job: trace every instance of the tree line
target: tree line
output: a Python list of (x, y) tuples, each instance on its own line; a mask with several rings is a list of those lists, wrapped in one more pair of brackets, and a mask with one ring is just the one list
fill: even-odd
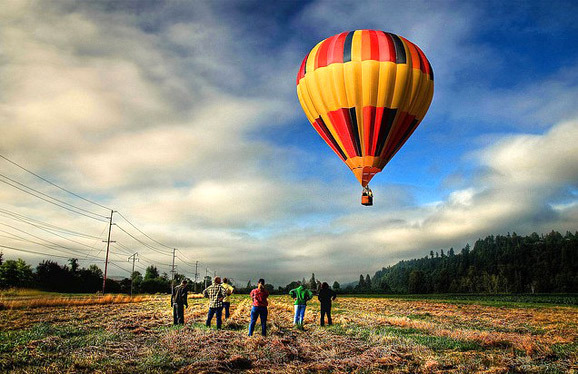
[[(66, 265), (61, 265), (54, 261), (50, 260), (43, 261), (34, 269), (22, 259), (4, 261), (2, 253), (0, 253), (0, 288), (8, 288), (12, 287), (41, 289), (45, 291), (79, 293), (93, 293), (102, 291), (104, 277), (101, 269), (96, 265), (91, 265), (87, 268), (80, 268), (77, 258), (71, 258)], [(147, 267), (144, 276), (136, 270), (132, 275), (119, 281), (107, 277), (106, 284), (106, 292), (115, 293), (163, 293), (171, 291), (171, 279), (166, 273), (160, 274), (155, 265)], [(174, 277), (176, 283), (185, 278), (182, 274), (176, 273)]]
[[(343, 287), (336, 281), (331, 284), (333, 289), (340, 293), (394, 293), (398, 294), (459, 293), (578, 293), (578, 232), (562, 235), (554, 230), (546, 235), (532, 234), (526, 237), (515, 234), (489, 236), (475, 242), (473, 248), (468, 244), (457, 253), (453, 249), (433, 251), (423, 258), (401, 261), (396, 264), (377, 271), (373, 277), (360, 275), (359, 281)], [(102, 290), (103, 276), (102, 270), (96, 265), (91, 265), (87, 268), (80, 268), (77, 259), (71, 258), (65, 266), (50, 260), (43, 261), (34, 269), (21, 259), (4, 261), (0, 252), (0, 288), (16, 287), (33, 288), (49, 291), (94, 293)], [(106, 292), (119, 293), (166, 293), (171, 291), (171, 278), (165, 273), (160, 274), (155, 265), (147, 267), (144, 275), (136, 271), (129, 277), (119, 281), (107, 279)], [(315, 292), (320, 288), (320, 282), (313, 273), (310, 279), (295, 280), (284, 286), (275, 287), (267, 283), (266, 288), (273, 294), (286, 294), (300, 283)], [(175, 284), (187, 278), (192, 292), (200, 292), (213, 281), (209, 276), (198, 282), (194, 282), (177, 272), (174, 276)], [(250, 280), (245, 287), (238, 287), (235, 293), (248, 293), (254, 288)]]
[(449, 293), (578, 293), (578, 232), (562, 235), (558, 232), (553, 231), (546, 235), (533, 234), (526, 236), (520, 236), (515, 233), (506, 235), (488, 236), (475, 242), (473, 248), (468, 244), (457, 254), (452, 247), (448, 250), (432, 251), (426, 257), (403, 261), (377, 271), (371, 280), (368, 274), (365, 278), (360, 277), (360, 283), (354, 288), (368, 292), (409, 294)]

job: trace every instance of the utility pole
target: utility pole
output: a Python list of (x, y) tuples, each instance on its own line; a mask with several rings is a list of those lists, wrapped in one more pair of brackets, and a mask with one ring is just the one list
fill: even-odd
[(135, 260), (139, 262), (138, 258), (135, 257), (138, 256), (138, 253), (134, 253), (133, 255), (128, 257), (128, 260), (129, 262), (132, 257), (132, 264), (131, 283), (131, 290), (130, 294), (132, 298), (133, 292), (133, 277), (135, 266)]
[(195, 273), (194, 277), (195, 287), (195, 292), (197, 292), (197, 285), (198, 273), (197, 269), (198, 271), (198, 265), (199, 261), (196, 261), (195, 266)]
[(176, 250), (177, 249), (173, 248), (172, 258), (171, 275), (172, 273), (171, 286), (171, 296), (173, 293), (174, 289), (174, 285), (175, 267), (175, 254)]
[(204, 281), (204, 286), (205, 290), (207, 287), (207, 283), (206, 285), (207, 281), (208, 273), (208, 268), (206, 268), (206, 273)]
[(113, 215), (114, 211), (112, 209), (111, 212), (109, 224), (108, 238), (106, 242), (107, 244), (106, 255), (105, 262), (105, 266), (103, 282), (102, 294), (104, 295), (105, 293), (105, 288), (107, 276), (107, 271), (109, 255), (109, 251), (111, 240), (110, 241), (111, 234), (111, 230), (113, 223), (112, 224)]

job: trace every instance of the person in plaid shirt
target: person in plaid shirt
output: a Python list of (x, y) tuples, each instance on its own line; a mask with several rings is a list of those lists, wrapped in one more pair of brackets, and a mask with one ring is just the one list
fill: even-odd
[(221, 329), (222, 320), (223, 300), (227, 295), (227, 290), (221, 286), (221, 277), (215, 277), (212, 285), (206, 288), (203, 292), (203, 296), (209, 299), (209, 310), (207, 319), (206, 324), (207, 327), (210, 327), (212, 319), (215, 314), (216, 318), (216, 325), (217, 329)]

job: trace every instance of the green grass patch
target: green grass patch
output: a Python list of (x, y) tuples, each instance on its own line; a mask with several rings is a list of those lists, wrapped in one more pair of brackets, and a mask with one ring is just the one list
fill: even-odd
[(500, 307), (538, 307), (569, 306), (578, 307), (578, 294), (497, 294), (493, 295), (485, 294), (430, 294), (408, 295), (378, 294), (370, 294), (358, 295), (353, 294), (349, 295), (339, 295), (339, 297), (379, 298), (395, 299), (409, 301), (424, 300), (436, 302), (442, 302), (458, 304), (475, 304)]
[(558, 344), (554, 344), (550, 347), (555, 355), (560, 358), (565, 359), (569, 359), (571, 358), (578, 359), (578, 342), (572, 342), (574, 343)]
[(391, 326), (382, 326), (378, 328), (371, 328), (355, 326), (334, 325), (327, 328), (330, 331), (337, 334), (354, 336), (360, 339), (370, 342), (375, 340), (381, 336), (386, 336), (399, 338), (407, 343), (421, 345), (425, 346), (437, 352), (449, 350), (467, 351), (476, 350), (483, 350), (482, 346), (478, 343), (474, 341), (453, 339), (448, 337), (440, 337), (427, 334), (421, 330), (413, 328), (402, 328)]

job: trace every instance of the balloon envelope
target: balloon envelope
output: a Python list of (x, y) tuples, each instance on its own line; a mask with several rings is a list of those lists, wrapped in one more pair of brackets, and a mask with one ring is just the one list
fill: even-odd
[(376, 173), (380, 172), (413, 133), (427, 112), (433, 96), (433, 70), (425, 55), (418, 46), (404, 38), (391, 33), (374, 30), (356, 30), (335, 35), (318, 43), (303, 60), (297, 76), (297, 93), (305, 114), (317, 132), (354, 173), (361, 185), (365, 187)]

